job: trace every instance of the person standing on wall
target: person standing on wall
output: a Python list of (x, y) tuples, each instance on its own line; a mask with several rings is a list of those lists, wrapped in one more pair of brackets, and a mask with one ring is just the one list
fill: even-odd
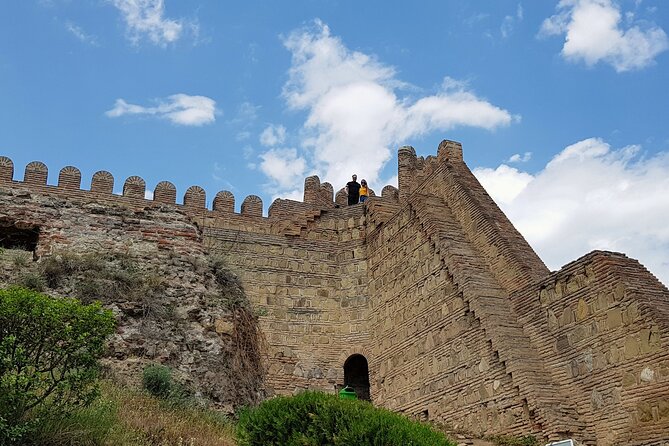
[(366, 180), (362, 179), (360, 183), (360, 187), (359, 194), (360, 198), (359, 199), (360, 203), (364, 203), (367, 199), (369, 195), (369, 191)]
[(352, 174), (352, 180), (346, 184), (346, 190), (348, 197), (348, 206), (353, 205), (358, 203), (359, 201), (360, 184), (357, 181), (357, 174)]

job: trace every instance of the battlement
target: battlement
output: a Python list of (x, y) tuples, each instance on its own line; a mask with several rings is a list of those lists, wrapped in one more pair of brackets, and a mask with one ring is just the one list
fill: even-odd
[[(81, 171), (73, 166), (66, 166), (59, 171), (57, 185), (48, 185), (49, 168), (42, 162), (36, 160), (25, 166), (23, 180), (15, 180), (15, 165), (9, 157), (0, 156), (0, 184), (5, 183), (48, 189), (50, 193), (69, 195), (73, 193), (93, 193), (108, 200), (118, 200), (119, 203), (148, 205), (154, 204), (182, 206), (186, 211), (208, 214), (212, 216), (235, 215), (259, 219), (290, 215), (293, 211), (312, 208), (327, 209), (347, 205), (346, 193), (344, 188), (339, 189), (335, 195), (333, 186), (327, 182), (321, 183), (320, 178), (315, 175), (305, 178), (303, 202), (278, 198), (268, 207), (268, 217), (263, 217), (263, 201), (258, 195), (249, 195), (244, 198), (239, 213), (235, 213), (235, 196), (231, 191), (225, 190), (217, 192), (212, 202), (211, 209), (207, 208), (206, 192), (202, 187), (195, 185), (189, 187), (183, 195), (182, 203), (177, 203), (177, 189), (171, 181), (160, 181), (149, 195), (145, 180), (139, 176), (130, 176), (124, 181), (121, 194), (114, 194), (115, 178), (111, 173), (103, 170), (95, 172), (92, 176), (90, 190), (81, 189), (82, 179)], [(439, 146), (437, 156), (417, 157), (414, 148), (410, 146), (401, 147), (398, 151), (398, 167), (399, 189), (389, 185), (383, 187), (381, 199), (396, 202), (405, 198), (432, 172), (438, 163), (448, 160), (462, 160), (462, 147), (460, 143), (444, 140)], [(376, 197), (374, 190), (370, 188), (370, 197)]]
[[(43, 189), (52, 194), (67, 196), (75, 194), (95, 194), (96, 198), (128, 205), (174, 205), (192, 213), (203, 214), (213, 217), (228, 215), (236, 215), (256, 219), (267, 219), (291, 215), (296, 211), (302, 211), (312, 209), (327, 209), (347, 204), (344, 188), (339, 191), (335, 201), (333, 185), (326, 182), (322, 183), (317, 175), (306, 177), (304, 184), (304, 198), (302, 202), (285, 199), (277, 199), (269, 206), (267, 218), (263, 216), (263, 201), (258, 195), (249, 195), (244, 198), (239, 213), (235, 212), (235, 196), (231, 191), (225, 190), (216, 193), (210, 209), (207, 206), (206, 192), (202, 187), (195, 185), (189, 187), (183, 195), (182, 203), (177, 203), (177, 189), (171, 181), (160, 181), (149, 195), (145, 180), (139, 176), (130, 176), (124, 181), (121, 194), (114, 194), (115, 178), (109, 171), (98, 171), (93, 174), (89, 191), (81, 188), (82, 178), (81, 171), (73, 166), (66, 166), (59, 171), (57, 185), (48, 185), (49, 168), (42, 162), (36, 160), (25, 166), (23, 180), (15, 180), (15, 165), (9, 157), (0, 156), (0, 183), (10, 183), (16, 185)], [(392, 186), (386, 186), (382, 198), (397, 201), (397, 190)]]

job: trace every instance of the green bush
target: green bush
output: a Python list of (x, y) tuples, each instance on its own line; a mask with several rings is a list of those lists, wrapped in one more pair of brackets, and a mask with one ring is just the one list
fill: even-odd
[(173, 406), (184, 407), (196, 405), (190, 391), (180, 383), (176, 381), (172, 378), (172, 372), (169, 367), (157, 364), (153, 364), (145, 368), (143, 372), (143, 386), (150, 394)]
[(452, 445), (443, 434), (434, 431), (427, 426), (386, 410), (375, 408), (370, 404), (362, 401), (340, 400), (336, 396), (315, 392), (305, 392), (293, 397), (279, 397), (263, 402), (258, 408), (241, 411), (237, 434), (240, 446), (315, 446), (319, 445), (396, 446), (448, 446)]
[(91, 403), (97, 394), (98, 360), (103, 353), (105, 340), (115, 331), (115, 321), (111, 312), (103, 309), (99, 304), (83, 305), (76, 300), (67, 298), (57, 299), (23, 288), (0, 289), (0, 444), (24, 443), (21, 438), (28, 436), (43, 419), (56, 416), (66, 416), (74, 411)]
[(154, 364), (145, 368), (143, 372), (143, 387), (153, 396), (164, 399), (169, 396), (173, 386), (172, 376), (170, 368), (159, 364)]

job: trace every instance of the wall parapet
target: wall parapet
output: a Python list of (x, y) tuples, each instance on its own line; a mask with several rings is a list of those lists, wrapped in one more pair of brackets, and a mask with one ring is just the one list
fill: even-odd
[[(0, 185), (7, 184), (31, 188), (39, 188), (53, 195), (71, 196), (72, 194), (95, 195), (97, 200), (103, 199), (108, 202), (114, 202), (130, 206), (171, 205), (179, 207), (187, 212), (214, 218), (229, 216), (237, 216), (253, 219), (267, 220), (273, 218), (283, 218), (290, 215), (293, 210), (297, 209), (301, 212), (311, 209), (333, 209), (342, 199), (338, 192), (338, 202), (334, 198), (334, 190), (331, 184), (327, 182), (321, 183), (318, 175), (305, 178), (304, 202), (276, 198), (269, 207), (268, 216), (263, 216), (263, 201), (258, 195), (248, 195), (242, 201), (239, 212), (235, 212), (235, 195), (227, 190), (217, 192), (211, 203), (211, 208), (207, 207), (206, 191), (202, 187), (195, 185), (188, 188), (184, 194), (182, 203), (177, 203), (177, 189), (171, 181), (159, 181), (151, 193), (147, 188), (145, 180), (139, 176), (130, 176), (123, 183), (121, 194), (114, 194), (115, 178), (111, 173), (103, 170), (95, 172), (92, 176), (89, 190), (82, 189), (82, 172), (74, 166), (66, 166), (59, 171), (56, 185), (48, 184), (48, 167), (40, 161), (33, 161), (25, 167), (23, 180), (14, 180), (15, 168), (13, 161), (8, 157), (0, 155)], [(388, 199), (392, 199), (392, 190), (388, 189)]]

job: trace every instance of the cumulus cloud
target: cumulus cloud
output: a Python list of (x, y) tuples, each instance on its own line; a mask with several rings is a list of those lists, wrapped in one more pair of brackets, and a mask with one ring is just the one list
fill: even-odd
[(159, 101), (158, 105), (151, 107), (147, 107), (128, 103), (122, 99), (117, 99), (113, 108), (104, 113), (109, 117), (114, 118), (126, 115), (145, 115), (154, 116), (171, 121), (173, 124), (188, 126), (198, 126), (213, 123), (217, 112), (216, 103), (213, 99), (203, 96), (192, 96), (184, 94), (176, 94), (168, 97), (164, 100)]
[(527, 162), (531, 159), (532, 155), (532, 152), (526, 152), (523, 154), (515, 154), (511, 156), (508, 160), (508, 162), (513, 163), (522, 163)]
[(260, 143), (265, 146), (272, 147), (284, 143), (286, 136), (286, 128), (281, 125), (270, 125), (264, 129), (260, 136)]
[[(642, 28), (640, 23), (627, 27), (622, 23), (622, 14), (618, 5), (611, 0), (561, 0), (557, 7), (558, 13), (546, 19), (541, 26), (540, 35), (565, 35), (565, 42), (561, 53), (565, 59), (573, 61), (584, 61), (588, 67), (600, 62), (611, 64), (617, 72), (621, 72), (643, 68), (653, 63), (655, 56), (669, 48), (669, 41), (664, 30), (656, 26), (647, 25)], [(634, 13), (626, 13), (627, 20), (633, 22)]]
[(272, 180), (280, 189), (294, 189), (304, 181), (304, 177), (307, 166), (306, 161), (303, 157), (298, 156), (297, 150), (293, 148), (285, 148), (283, 149), (271, 149), (260, 155), (261, 161), (259, 165), (260, 170)]
[(184, 28), (184, 21), (165, 18), (165, 11), (164, 0), (110, 0), (113, 5), (122, 13), (126, 25), (128, 37), (134, 44), (138, 44), (143, 38), (148, 38), (152, 43), (162, 46), (175, 42), (182, 36)]
[(503, 164), (496, 168), (476, 168), (473, 173), (551, 269), (556, 269), (590, 251), (596, 249), (619, 251), (639, 260), (665, 284), (669, 284), (669, 200), (669, 153), (661, 153), (651, 157), (644, 157), (639, 145), (615, 149), (599, 138), (590, 138), (568, 146), (558, 154), (539, 172), (531, 174)]
[(505, 110), (478, 96), (465, 84), (446, 77), (442, 85), (431, 94), (413, 97), (405, 92), (416, 93), (417, 89), (398, 79), (395, 69), (384, 64), (373, 56), (348, 49), (338, 37), (332, 35), (327, 25), (317, 20), (313, 27), (297, 30), (283, 39), (284, 46), (292, 53), (292, 64), (282, 93), (290, 109), (307, 111), (307, 116), (300, 133), (304, 159), (309, 161), (309, 166), (320, 175), (322, 181), (328, 181), (336, 187), (345, 184), (352, 172), (357, 172), (359, 178), (366, 178), (372, 187), (379, 189), (384, 185), (377, 184), (380, 171), (392, 155), (391, 149), (409, 139), (437, 130), (441, 131), (461, 126), (476, 127), (489, 130), (508, 125), (518, 119)]

